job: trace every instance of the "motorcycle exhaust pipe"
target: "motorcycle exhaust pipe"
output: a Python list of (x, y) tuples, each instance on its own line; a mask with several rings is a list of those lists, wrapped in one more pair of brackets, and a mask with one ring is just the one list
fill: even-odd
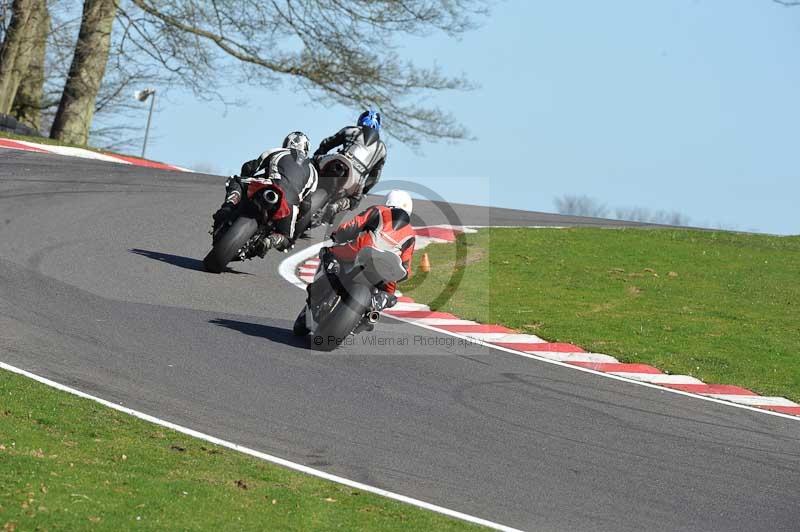
[(371, 324), (374, 324), (378, 322), (380, 317), (380, 313), (377, 311), (370, 311), (367, 315), (368, 322)]
[(264, 201), (269, 205), (274, 205), (278, 202), (280, 198), (277, 192), (273, 190), (266, 190), (263, 195)]

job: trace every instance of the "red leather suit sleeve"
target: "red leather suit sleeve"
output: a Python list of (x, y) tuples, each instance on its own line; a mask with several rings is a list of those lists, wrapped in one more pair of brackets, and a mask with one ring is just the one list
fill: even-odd
[(379, 207), (373, 206), (365, 210), (350, 220), (341, 224), (335, 231), (335, 241), (338, 243), (344, 243), (355, 239), (361, 233), (365, 231), (375, 230), (379, 227), (381, 219), (381, 213)]

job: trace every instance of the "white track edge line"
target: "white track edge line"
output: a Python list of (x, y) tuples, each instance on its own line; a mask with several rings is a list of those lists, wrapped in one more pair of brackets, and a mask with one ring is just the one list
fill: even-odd
[[(73, 157), (134, 166), (141, 167), (146, 167), (149, 165), (143, 165), (131, 162), (122, 158), (118, 155), (104, 152), (98, 152), (83, 148), (38, 143), (30, 141), (12, 139), (0, 136), (0, 140), (8, 140), (28, 147), (27, 148), (4, 146), (0, 146), (0, 148), (4, 149), (42, 153), (67, 157)], [(146, 161), (163, 165), (169, 169), (189, 173), (197, 173), (196, 171), (180, 166), (142, 159)], [(68, 148), (68, 150), (58, 150), (53, 148)], [(102, 156), (97, 158), (96, 154)]]
[(45, 385), (100, 404), (107, 407), (143, 420), (187, 435), (226, 448), (297, 471), (363, 491), (371, 493), (444, 515), (506, 532), (522, 532), (514, 528), (433, 504), (335, 475), (231, 442), (153, 416), (98, 397), (0, 361), (0, 368), (31, 379)]
[(301, 263), (307, 259), (317, 254), (322, 247), (333, 244), (328, 240), (314, 244), (295, 253), (283, 260), (279, 265), (278, 272), (282, 277), (297, 287), (305, 289), (306, 284), (298, 277), (296, 271)]
[[(622, 381), (668, 393), (674, 394), (768, 415), (788, 419), (796, 422), (800, 421), (800, 417), (719, 399), (716, 398), (627, 378), (609, 373), (602, 372), (556, 360), (545, 358), (529, 353), (517, 351), (452, 332), (439, 329), (419, 323), (416, 323), (411, 319), (387, 315), (387, 317), (439, 333), (463, 339), (473, 343), (511, 354), (592, 374), (611, 379)], [(301, 250), (284, 260), (279, 267), (279, 273), (289, 282), (301, 288), (305, 288), (306, 284), (299, 280), (295, 272), (297, 265), (318, 251), (326, 242)], [(292, 268), (283, 266), (287, 264), (293, 264)]]

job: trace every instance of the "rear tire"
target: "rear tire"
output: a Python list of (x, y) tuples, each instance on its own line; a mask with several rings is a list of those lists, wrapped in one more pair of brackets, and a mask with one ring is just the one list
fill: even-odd
[(233, 223), (223, 234), (216, 239), (210, 251), (204, 259), (203, 264), (206, 270), (211, 273), (221, 273), (242, 247), (255, 233), (258, 229), (258, 222), (252, 218), (240, 216)]
[(323, 351), (331, 351), (343, 343), (343, 342), (362, 320), (371, 300), (372, 292), (367, 286), (356, 284), (349, 287), (347, 296), (341, 300), (334, 310), (321, 322), (314, 333), (312, 344), (312, 349)]

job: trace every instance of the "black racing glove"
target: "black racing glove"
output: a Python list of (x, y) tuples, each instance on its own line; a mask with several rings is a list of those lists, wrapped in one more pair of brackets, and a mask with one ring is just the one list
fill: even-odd
[(335, 257), (331, 251), (329, 247), (322, 247), (318, 255), (320, 260), (321, 264), (326, 272), (334, 275), (338, 275), (340, 268), (339, 262)]
[(349, 210), (353, 210), (357, 208), (363, 198), (363, 193), (358, 193), (349, 197)]

